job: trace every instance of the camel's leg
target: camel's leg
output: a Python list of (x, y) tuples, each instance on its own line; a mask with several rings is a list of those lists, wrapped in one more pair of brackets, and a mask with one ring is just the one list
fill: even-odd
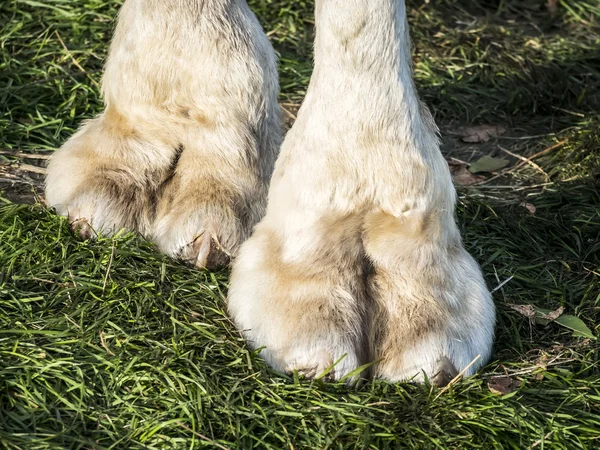
[[(232, 254), (262, 213), (266, 189), (278, 150), (281, 134), (277, 99), (278, 83), (274, 52), (256, 19), (243, 1), (216, 0), (210, 7), (199, 8), (204, 0), (162, 1), (127, 0), (122, 8), (106, 67), (103, 84), (107, 107), (104, 113), (81, 128), (51, 159), (46, 185), (46, 200), (61, 214), (68, 217), (85, 238), (97, 231), (111, 233), (121, 228), (128, 228), (157, 239), (160, 248), (173, 255), (185, 253), (186, 239), (193, 240), (205, 232), (203, 224), (210, 221), (210, 233), (221, 237)], [(243, 223), (230, 219), (232, 207)], [(199, 245), (206, 254), (206, 246)]]

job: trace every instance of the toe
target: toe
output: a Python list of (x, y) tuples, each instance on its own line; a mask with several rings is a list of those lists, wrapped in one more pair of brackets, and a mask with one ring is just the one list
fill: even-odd
[(69, 219), (70, 228), (74, 234), (83, 240), (88, 240), (92, 238), (96, 235), (88, 220), (84, 218), (74, 218), (70, 216)]
[(308, 359), (302, 358), (305, 361), (295, 361), (285, 369), (287, 373), (293, 373), (295, 370), (299, 375), (309, 379), (320, 378), (323, 374), (322, 381), (333, 381), (335, 378), (335, 368), (331, 369), (333, 365), (333, 359), (330, 353), (325, 350), (321, 350)]
[(432, 377), (431, 382), (434, 386), (443, 387), (447, 385), (457, 376), (458, 372), (453, 363), (446, 357), (442, 357), (438, 363), (438, 372)]
[(182, 253), (182, 259), (190, 264), (200, 268), (204, 268), (212, 270), (227, 266), (230, 261), (229, 255), (219, 246), (217, 241), (207, 232), (204, 232), (199, 236), (190, 244), (186, 247)]

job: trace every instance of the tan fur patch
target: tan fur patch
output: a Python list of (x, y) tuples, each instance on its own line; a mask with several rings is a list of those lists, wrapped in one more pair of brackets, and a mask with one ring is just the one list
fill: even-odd
[(103, 116), (104, 119), (102, 125), (108, 133), (121, 138), (133, 137), (135, 134), (135, 128), (125, 115), (120, 112), (116, 107), (112, 106), (107, 108)]

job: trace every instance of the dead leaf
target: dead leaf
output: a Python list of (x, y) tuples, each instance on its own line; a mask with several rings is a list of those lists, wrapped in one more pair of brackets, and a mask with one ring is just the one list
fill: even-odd
[(467, 165), (450, 161), (448, 162), (454, 183), (460, 186), (469, 186), (480, 182), (486, 179), (482, 176), (473, 174), (467, 167)]
[(565, 309), (561, 306), (556, 310), (545, 315), (543, 317), (549, 321), (554, 321), (557, 319), (563, 314)]
[(517, 389), (522, 385), (521, 381), (512, 379), (508, 376), (493, 376), (488, 383), (488, 387), (493, 394), (500, 395), (506, 395), (511, 393)]
[(478, 125), (480, 126), (463, 127), (458, 130), (461, 135), (464, 142), (475, 143), (487, 142), (493, 137), (499, 136), (505, 133), (506, 129), (502, 126), (498, 125)]
[(549, 14), (553, 17), (555, 17), (557, 15), (558, 11), (558, 0), (547, 0), (547, 7)]
[(455, 184), (462, 186), (468, 186), (484, 181), (485, 177), (471, 173), (466, 167), (464, 169), (460, 170), (457, 174), (453, 175), (453, 180)]
[(525, 208), (529, 211), (530, 214), (534, 214), (538, 211), (537, 210), (536, 206), (530, 203), (523, 202), (522, 204), (521, 202), (521, 206)]
[(522, 315), (530, 319), (532, 319), (535, 317), (536, 313), (535, 309), (534, 309), (533, 305), (521, 305), (509, 304), (506, 306), (508, 306), (512, 309), (518, 312)]
[(451, 159), (453, 160), (447, 160), (448, 165), (451, 172), (453, 174), (458, 171), (462, 168), (468, 166), (468, 164), (464, 162), (460, 162), (457, 160)]
[(574, 316), (564, 314), (564, 308), (561, 307), (554, 311), (531, 305), (523, 305), (507, 304), (507, 306), (526, 317), (531, 321), (541, 325), (547, 325), (551, 322), (555, 322), (560, 325), (573, 331), (573, 335), (577, 337), (583, 337), (596, 340), (597, 338), (582, 320)]
[[(575, 316), (564, 314), (562, 313), (554, 319), (554, 322), (573, 331), (573, 336), (578, 337), (583, 337), (593, 339), (597, 339), (593, 333), (581, 319)], [(548, 317), (556, 311), (536, 307), (536, 322), (545, 325), (551, 322)]]
[(470, 165), (469, 170), (473, 173), (489, 172), (494, 172), (504, 168), (509, 165), (510, 162), (507, 160), (502, 158), (492, 157), (487, 155), (482, 157)]

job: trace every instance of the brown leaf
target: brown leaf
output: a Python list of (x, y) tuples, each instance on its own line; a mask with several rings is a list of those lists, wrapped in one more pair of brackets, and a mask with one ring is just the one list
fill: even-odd
[(506, 129), (502, 126), (498, 125), (478, 125), (480, 126), (463, 127), (458, 130), (464, 142), (475, 143), (487, 142), (493, 137), (499, 136), (505, 133)]
[(522, 204), (521, 202), (521, 206), (525, 208), (529, 211), (530, 214), (534, 214), (538, 211), (537, 210), (536, 206), (530, 203), (523, 202)]
[(488, 383), (488, 387), (492, 393), (499, 395), (505, 395), (510, 393), (514, 391), (520, 387), (522, 383), (518, 380), (513, 379), (508, 376), (493, 376)]
[(561, 306), (556, 310), (550, 313), (544, 315), (544, 318), (550, 321), (554, 321), (560, 317), (564, 312), (564, 307)]
[(484, 180), (485, 178), (481, 176), (473, 174), (467, 167), (466, 165), (458, 163), (453, 162), (449, 162), (449, 165), (453, 180), (456, 185), (467, 186), (475, 184)]
[(536, 313), (535, 309), (534, 309), (533, 305), (521, 305), (510, 304), (506, 305), (508, 306), (512, 309), (518, 312), (522, 315), (529, 318), (529, 319), (533, 319), (535, 317)]

